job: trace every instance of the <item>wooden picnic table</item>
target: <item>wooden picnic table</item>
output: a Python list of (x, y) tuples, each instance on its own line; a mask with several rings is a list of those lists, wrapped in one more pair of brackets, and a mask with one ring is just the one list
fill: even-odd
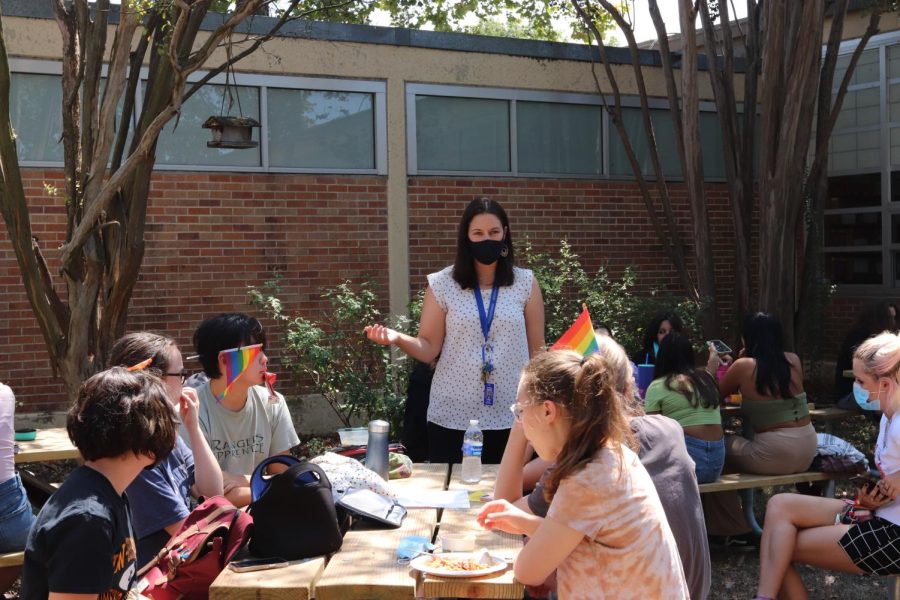
[[(427, 508), (423, 509), (410, 509), (401, 527), (397, 529), (353, 530), (346, 532), (342, 548), (329, 561), (322, 576), (315, 585), (315, 597), (319, 600), (369, 600), (414, 598), (416, 579), (408, 564), (400, 564), (396, 553), (401, 539), (408, 536), (422, 536), (431, 540), (438, 517), (438, 509)], [(440, 491), (446, 489), (448, 469), (447, 464), (416, 464), (411, 478), (391, 481), (390, 486), (401, 494), (406, 488), (422, 491)]]
[(15, 455), (15, 464), (39, 462), (80, 458), (80, 453), (70, 440), (65, 428), (59, 428), (39, 429), (35, 440), (15, 442), (18, 446), (18, 451)]
[(495, 556), (505, 559), (509, 562), (510, 567), (500, 574), (476, 578), (443, 578), (420, 574), (416, 596), (423, 598), (480, 598), (521, 599), (524, 594), (524, 586), (515, 580), (511, 566), (518, 554), (522, 547), (522, 536), (493, 531), (484, 530), (476, 523), (475, 518), (484, 505), (478, 498), (486, 494), (492, 494), (499, 465), (483, 465), (483, 478), (476, 484), (462, 484), (461, 479), (461, 465), (456, 464), (451, 471), (449, 490), (465, 489), (470, 492), (471, 507), (466, 510), (444, 509), (438, 527), (438, 537), (443, 533), (474, 533), (476, 537), (475, 549), (486, 548)]
[[(486, 547), (500, 557), (514, 559), (521, 547), (521, 536), (481, 531), (473, 520), (483, 504), (476, 499), (467, 510), (441, 509), (410, 509), (401, 527), (397, 529), (353, 529), (347, 532), (341, 549), (330, 557), (319, 557), (303, 561), (294, 561), (290, 566), (276, 570), (236, 573), (226, 568), (210, 587), (210, 600), (278, 600), (315, 598), (319, 600), (370, 600), (449, 596), (468, 598), (522, 598), (524, 587), (513, 579), (511, 569), (494, 576), (466, 579), (426, 578), (398, 561), (396, 550), (402, 537), (417, 535), (432, 539), (440, 527), (457, 532), (470, 529), (476, 533), (477, 547)], [(411, 478), (391, 481), (390, 486), (402, 495), (405, 490), (440, 491), (448, 489), (470, 489), (479, 496), (492, 493), (497, 465), (484, 466), (484, 477), (480, 483), (469, 486), (459, 483), (459, 465), (451, 472), (447, 464), (415, 464)]]

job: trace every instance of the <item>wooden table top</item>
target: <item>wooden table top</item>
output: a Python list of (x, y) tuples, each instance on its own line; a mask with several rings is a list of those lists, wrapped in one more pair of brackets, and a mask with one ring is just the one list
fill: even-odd
[[(416, 597), (429, 598), (482, 598), (521, 599), (524, 594), (524, 586), (515, 580), (511, 566), (522, 547), (522, 536), (493, 531), (484, 530), (476, 523), (475, 518), (485, 504), (475, 499), (468, 510), (444, 509), (438, 528), (438, 538), (442, 532), (455, 533), (476, 533), (476, 548), (486, 548), (493, 554), (509, 561), (510, 567), (499, 574), (476, 578), (443, 578), (420, 574)], [(465, 484), (461, 482), (461, 466), (457, 464), (452, 467), (449, 489), (467, 489), (475, 496), (492, 493), (499, 465), (483, 465), (483, 478), (476, 484)]]
[(38, 429), (36, 439), (32, 441), (24, 441), (16, 442), (19, 451), (15, 454), (15, 464), (71, 459), (76, 459), (80, 457), (80, 453), (70, 440), (66, 428), (60, 428)]
[[(422, 597), (502, 598), (521, 599), (525, 588), (513, 579), (511, 568), (500, 574), (488, 577), (467, 579), (446, 579), (423, 576), (397, 561), (396, 550), (402, 537), (418, 535), (431, 539), (439, 524), (444, 530), (476, 532), (477, 547), (486, 547), (499, 556), (513, 560), (521, 548), (521, 537), (481, 530), (473, 520), (484, 504), (476, 500), (468, 510), (434, 509), (410, 509), (401, 527), (397, 529), (350, 530), (345, 536), (342, 548), (330, 558), (319, 557), (304, 561), (296, 561), (286, 568), (264, 571), (236, 573), (226, 568), (210, 588), (210, 600), (285, 600), (289, 599), (350, 600), (412, 599)], [(390, 485), (400, 493), (407, 489), (436, 491), (448, 489), (448, 464), (415, 464), (412, 478), (391, 481)], [(492, 493), (497, 465), (485, 465), (483, 481), (472, 486), (459, 483), (459, 466), (455, 465), (449, 481), (449, 489), (468, 489), (482, 493)]]
[[(438, 509), (410, 509), (401, 527), (397, 529), (351, 530), (345, 535), (342, 549), (332, 557), (315, 587), (315, 597), (319, 600), (369, 600), (414, 598), (416, 579), (408, 564), (399, 564), (396, 551), (401, 539), (408, 536), (421, 536), (431, 539), (438, 517)], [(448, 464), (416, 464), (411, 478), (390, 481), (391, 487), (401, 494), (405, 487), (420, 490), (437, 491), (446, 489)]]

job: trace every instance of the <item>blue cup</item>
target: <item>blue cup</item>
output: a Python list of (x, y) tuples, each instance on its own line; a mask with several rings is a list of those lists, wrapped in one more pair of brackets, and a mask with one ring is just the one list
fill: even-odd
[(654, 379), (655, 365), (643, 364), (641, 365), (637, 365), (637, 385), (640, 396), (644, 398), (647, 389), (653, 380)]

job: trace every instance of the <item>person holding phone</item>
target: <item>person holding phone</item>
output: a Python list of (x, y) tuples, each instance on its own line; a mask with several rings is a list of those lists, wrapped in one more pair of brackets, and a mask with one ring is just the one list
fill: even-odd
[(687, 450), (694, 462), (698, 484), (715, 482), (720, 476), (725, 460), (725, 443), (719, 408), (720, 400), (718, 387), (714, 378), (704, 369), (695, 367), (694, 351), (688, 338), (678, 333), (673, 332), (665, 337), (660, 344), (655, 372), (657, 377), (649, 386), (645, 399), (645, 411), (649, 414), (661, 414), (677, 421), (683, 429)]
[(892, 421), (900, 404), (900, 336), (886, 332), (862, 343), (855, 352), (852, 361), (854, 377), (853, 392), (859, 404), (870, 410), (882, 410), (882, 415), (875, 450), (875, 463), (882, 475), (879, 482), (860, 479), (856, 501), (850, 502), (842, 499), (824, 498), (795, 494), (778, 494), (768, 501), (761, 546), (757, 600), (771, 600), (777, 596), (793, 598), (808, 597), (795, 563), (852, 573), (891, 576), (900, 574), (900, 503), (896, 500), (900, 489), (900, 422)]
[(429, 363), (441, 354), (434, 373), (427, 412), (428, 458), (430, 462), (460, 463), (464, 433), (471, 419), (477, 419), (484, 435), (482, 462), (499, 463), (514, 420), (507, 407), (513, 403), (520, 374), (530, 358), (544, 345), (544, 307), (539, 285), (531, 270), (515, 267), (514, 245), (507, 213), (497, 201), (480, 197), (470, 202), (463, 212), (457, 231), (456, 258), (453, 265), (429, 275), (417, 337), (413, 337), (378, 324), (367, 325), (363, 330), (370, 341), (383, 345), (393, 345), (418, 361)]

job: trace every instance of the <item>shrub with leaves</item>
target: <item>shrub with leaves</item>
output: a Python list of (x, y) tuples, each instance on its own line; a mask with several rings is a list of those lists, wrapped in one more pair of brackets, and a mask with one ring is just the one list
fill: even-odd
[[(386, 322), (378, 307), (378, 298), (369, 283), (355, 284), (348, 281), (326, 290), (322, 297), (328, 300), (330, 310), (322, 313), (320, 321), (316, 322), (300, 315), (287, 314), (279, 297), (280, 291), (277, 280), (268, 282), (260, 289), (250, 286), (251, 303), (262, 308), (278, 325), (283, 345), (283, 365), (299, 378), (311, 382), (315, 391), (323, 396), (343, 424), (349, 427), (354, 420), (384, 419), (390, 422), (392, 433), (399, 433), (411, 361), (402, 353), (396, 353), (392, 361), (389, 348), (372, 343), (362, 334), (364, 324)], [(409, 329), (409, 319), (395, 318), (388, 321), (391, 327), (403, 331)]]
[(660, 293), (654, 290), (648, 294), (639, 295), (634, 291), (637, 279), (634, 269), (628, 267), (619, 280), (614, 280), (603, 266), (593, 274), (587, 273), (577, 255), (566, 240), (561, 241), (558, 255), (537, 252), (526, 238), (520, 256), (521, 264), (532, 269), (541, 287), (545, 306), (545, 338), (548, 346), (555, 342), (572, 324), (581, 312), (583, 303), (587, 305), (594, 326), (604, 323), (613, 329), (616, 340), (630, 352), (640, 349), (642, 329), (656, 313), (665, 310), (673, 310), (684, 320), (687, 331), (698, 331), (697, 320), (702, 306), (683, 297)]

